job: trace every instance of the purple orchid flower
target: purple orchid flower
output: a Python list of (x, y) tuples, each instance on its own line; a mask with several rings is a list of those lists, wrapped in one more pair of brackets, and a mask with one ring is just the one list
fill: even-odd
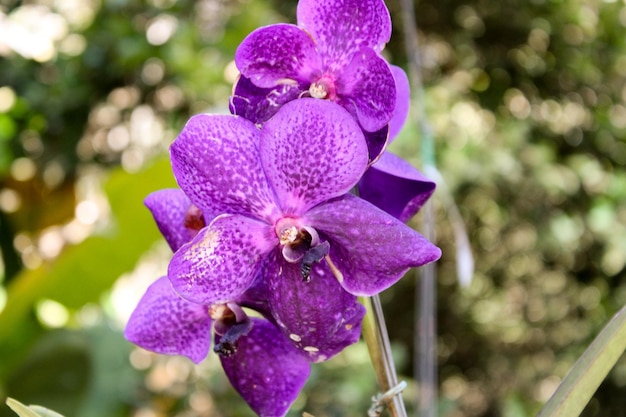
[(375, 160), (383, 149), (387, 138), (387, 125), (392, 116), (396, 103), (396, 94), (393, 76), (388, 64), (379, 54), (391, 37), (391, 22), (388, 10), (382, 0), (300, 0), (297, 9), (297, 25), (277, 24), (259, 28), (246, 37), (237, 50), (235, 60), (241, 76), (234, 89), (230, 107), (232, 113), (248, 118), (256, 123), (262, 123), (270, 117), (285, 103), (304, 96), (330, 100), (340, 104), (350, 112), (365, 132), (370, 150), (370, 159)]
[(284, 416), (304, 385), (310, 373), (310, 363), (283, 335), (275, 325), (264, 319), (248, 318), (240, 307), (232, 303), (210, 307), (189, 302), (174, 292), (167, 277), (162, 277), (149, 287), (128, 321), (124, 336), (130, 341), (146, 349), (162, 354), (186, 356), (196, 363), (203, 361), (209, 352), (212, 326), (215, 330), (215, 351), (219, 353), (223, 368), (231, 383), (253, 410), (261, 417)]
[(219, 115), (199, 115), (192, 118), (171, 146), (171, 155), (174, 174), (181, 189), (202, 212), (222, 213), (175, 253), (168, 268), (168, 275), (177, 293), (192, 302), (207, 305), (219, 304), (236, 300), (253, 284), (260, 270), (268, 291), (270, 312), (280, 330), (315, 361), (324, 360), (341, 350), (341, 346), (332, 346), (337, 337), (354, 338), (364, 310), (356, 301), (355, 295), (373, 295), (395, 283), (410, 267), (419, 266), (439, 258), (441, 251), (412, 229), (363, 200), (347, 194), (358, 182), (368, 166), (367, 147), (360, 126), (342, 107), (328, 101), (303, 98), (286, 104), (260, 129), (242, 117)]
[[(293, 345), (303, 353), (309, 361), (319, 361), (326, 360), (358, 340), (361, 328), (360, 324), (364, 313), (363, 307), (357, 302), (355, 297), (347, 294), (333, 278), (329, 277), (301, 290), (300, 297), (311, 301), (315, 299), (317, 286), (325, 285), (329, 288), (335, 288), (333, 296), (327, 300), (332, 307), (321, 313), (305, 305), (287, 309), (292, 312), (297, 310), (300, 315), (291, 315), (280, 320), (285, 333)], [(213, 220), (214, 216), (205, 216), (180, 189), (163, 189), (146, 196), (145, 203), (152, 213), (157, 225), (171, 247), (175, 251), (188, 242), (207, 224)], [(261, 277), (261, 270), (254, 282), (242, 295), (226, 304), (250, 308), (260, 313), (272, 323), (278, 324), (271, 311), (283, 312), (284, 308), (271, 308), (270, 304), (283, 290), (283, 286), (274, 286), (272, 296), (267, 284)], [(298, 322), (298, 317), (304, 315), (311, 317), (303, 324)], [(297, 335), (305, 333), (302, 329), (306, 324), (306, 335), (302, 338)], [(293, 293), (284, 296), (294, 301)], [(217, 308), (222, 304), (217, 304), (206, 308)], [(311, 345), (317, 348), (312, 350)], [(280, 305), (278, 301), (275, 305)]]

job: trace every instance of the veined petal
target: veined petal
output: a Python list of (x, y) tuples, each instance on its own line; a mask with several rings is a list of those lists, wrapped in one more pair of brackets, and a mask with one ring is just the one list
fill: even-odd
[(243, 117), (257, 124), (263, 124), (275, 114), (283, 104), (298, 98), (302, 91), (299, 87), (287, 84), (279, 84), (272, 88), (262, 88), (255, 85), (245, 76), (241, 75), (237, 81), (233, 89), (233, 94), (230, 99), (229, 107), (232, 114)]
[(304, 28), (315, 39), (321, 54), (325, 57), (326, 65), (332, 68), (343, 67), (349, 63), (352, 56), (360, 46), (366, 46), (380, 52), (391, 36), (391, 21), (389, 12), (383, 0), (300, 0), (297, 7), (297, 17), (298, 25)]
[(402, 68), (393, 65), (389, 65), (395, 81), (396, 93), (396, 103), (392, 118), (389, 123), (389, 144), (397, 136), (402, 129), (409, 113), (410, 105), (410, 86), (408, 78), (406, 74)]
[[(174, 252), (183, 244), (191, 240), (197, 231), (192, 230), (185, 226), (185, 220), (188, 210), (192, 204), (188, 197), (179, 189), (164, 189), (153, 192), (145, 198), (144, 203), (151, 212), (160, 231)], [(203, 214), (205, 220), (212, 220), (213, 216), (209, 214), (208, 216)]]
[[(285, 415), (303, 387), (310, 373), (310, 365), (306, 359), (300, 355), (274, 325), (263, 319), (253, 318), (253, 327), (249, 334), (239, 339), (236, 353), (229, 357), (220, 356), (223, 368), (231, 383), (253, 410), (261, 417), (281, 417)], [(217, 337), (216, 343), (220, 342)]]
[(430, 180), (424, 176), (408, 162), (392, 153), (386, 151), (377, 162), (368, 169), (359, 182), (358, 186), (359, 196), (403, 222), (407, 221), (417, 213), (422, 206), (434, 192), (436, 185), (434, 181)]
[(391, 121), (396, 104), (396, 84), (390, 68), (386, 61), (370, 47), (362, 47), (354, 55), (350, 63), (342, 72), (337, 82), (338, 86), (338, 101), (348, 109), (353, 105), (358, 121), (364, 130), (371, 132), (381, 129)]
[(361, 323), (365, 311), (354, 296), (343, 290), (324, 260), (312, 266), (309, 283), (304, 281), (301, 272), (300, 265), (286, 262), (278, 251), (274, 251), (268, 260), (265, 275), (267, 283), (270, 308), (278, 326), (286, 337), (313, 362), (325, 361), (338, 353), (346, 347), (358, 341), (361, 329)]
[(235, 62), (239, 71), (256, 85), (263, 88), (271, 88), (279, 84), (288, 84), (297, 85), (303, 83), (310, 83), (311, 74), (321, 71), (321, 60), (319, 56), (313, 39), (299, 27), (289, 24), (274, 24), (256, 29), (245, 38), (237, 49), (235, 56)]
[(180, 187), (196, 206), (204, 212), (213, 213), (223, 213), (252, 215), (269, 221), (276, 216), (277, 210), (272, 191), (269, 187), (258, 155), (259, 131), (253, 123), (240, 117), (225, 115), (213, 115), (201, 114), (191, 118), (170, 148), (171, 157), (174, 174)]
[(264, 125), (262, 132), (261, 157), (264, 169), (271, 184), (285, 213), (300, 215), (308, 208), (328, 199), (344, 194), (353, 187), (366, 169), (368, 161), (368, 150), (362, 131), (352, 117), (342, 108), (332, 102), (310, 98), (304, 98), (285, 104), (278, 113)]
[(345, 290), (354, 295), (369, 296), (379, 293), (398, 281), (411, 267), (416, 267), (438, 260), (442, 252), (421, 235), (403, 223), (364, 200), (349, 194), (341, 198), (320, 205), (309, 211), (303, 221), (328, 237), (330, 245), (330, 257), (343, 276), (341, 284)]
[(240, 215), (220, 215), (210, 225), (200, 231), (192, 241), (182, 246), (174, 255), (168, 267), (168, 276), (175, 290), (183, 297), (193, 302), (208, 305), (236, 300), (253, 282), (267, 253), (279, 243), (272, 226)]
[(184, 355), (196, 363), (202, 362), (208, 354), (211, 340), (211, 319), (205, 306), (191, 303), (179, 297), (173, 290), (167, 277), (162, 277), (151, 285), (141, 299), (132, 314), (125, 328), (125, 338), (141, 347), (158, 353), (172, 355)]

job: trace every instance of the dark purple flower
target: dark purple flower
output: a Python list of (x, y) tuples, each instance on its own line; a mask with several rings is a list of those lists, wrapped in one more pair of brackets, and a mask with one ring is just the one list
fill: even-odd
[(189, 302), (174, 292), (167, 277), (162, 277), (149, 287), (128, 321), (124, 336), (130, 341), (146, 349), (162, 354), (186, 356), (196, 363), (203, 361), (209, 352), (212, 324), (215, 328), (215, 350), (219, 355), (224, 369), (231, 383), (253, 410), (261, 417), (284, 416), (302, 388), (310, 373), (310, 362), (287, 340), (276, 326), (264, 319), (248, 318), (238, 305), (233, 303), (209, 306)]
[[(424, 176), (408, 162), (386, 150), (380, 157), (365, 173), (358, 184), (359, 196), (400, 220), (404, 223), (414, 216), (435, 190), (435, 183)], [(389, 124), (389, 144), (393, 141), (400, 131), (409, 113), (410, 97), (410, 88), (408, 79), (402, 68), (391, 66), (396, 85), (397, 101), (393, 116)]]
[[(388, 64), (379, 54), (391, 36), (391, 22), (387, 8), (382, 0), (302, 0), (298, 3), (297, 14), (298, 25), (276, 24), (257, 29), (244, 40), (236, 52), (235, 61), (242, 75), (235, 87), (231, 101), (231, 112), (250, 119), (256, 123), (263, 123), (277, 111), (284, 103), (300, 97), (311, 97), (330, 100), (342, 105), (356, 118), (364, 131), (377, 134), (368, 139), (378, 151), (382, 150), (387, 137), (386, 126), (391, 118), (396, 104), (396, 94), (393, 76)], [(378, 154), (371, 148), (371, 158), (375, 159)]]
[(171, 148), (173, 170), (180, 187), (202, 212), (222, 213), (175, 253), (167, 272), (176, 292), (194, 303), (210, 305), (237, 300), (251, 285), (261, 270), (268, 289), (270, 310), (281, 330), (314, 360), (323, 360), (338, 352), (343, 346), (333, 346), (337, 339), (354, 340), (364, 310), (356, 302), (354, 295), (373, 295), (392, 285), (410, 268), (434, 261), (440, 256), (440, 250), (407, 226), (363, 200), (346, 194), (356, 185), (368, 166), (367, 147), (361, 130), (353, 118), (341, 107), (331, 102), (311, 99), (300, 99), (287, 104), (260, 129), (248, 120), (236, 116), (200, 115), (191, 118)]

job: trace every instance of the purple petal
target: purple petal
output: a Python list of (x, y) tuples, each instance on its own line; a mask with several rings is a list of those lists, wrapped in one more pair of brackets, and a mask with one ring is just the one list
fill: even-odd
[(372, 164), (380, 158), (384, 152), (388, 141), (389, 126), (388, 125), (377, 131), (373, 132), (364, 132), (365, 139), (368, 147), (369, 163)]
[(369, 168), (359, 182), (359, 196), (403, 222), (407, 221), (415, 215), (435, 190), (436, 184), (425, 177), (409, 163), (403, 159), (389, 152), (384, 152), (379, 161)]
[(225, 115), (210, 115), (202, 114), (191, 118), (170, 148), (173, 170), (180, 187), (196, 206), (204, 212), (254, 215), (271, 222), (278, 214), (272, 191), (269, 187), (258, 156), (259, 131), (253, 123), (240, 117)]
[(297, 215), (304, 213), (306, 209), (326, 200), (346, 193), (354, 186), (365, 170), (368, 162), (367, 146), (360, 128), (351, 116), (342, 108), (332, 102), (310, 98), (304, 98), (285, 104), (278, 113), (264, 125), (262, 132), (261, 157), (266, 174), (274, 189), (284, 212)]
[(231, 97), (229, 106), (231, 113), (245, 118), (257, 124), (263, 124), (273, 116), (280, 108), (284, 104), (290, 101), (298, 98), (302, 91), (299, 87), (286, 84), (280, 84), (272, 88), (263, 88), (255, 86), (247, 77), (240, 76), (234, 87), (233, 95)]
[[(230, 357), (220, 357), (225, 372), (233, 386), (260, 417), (281, 417), (285, 415), (303, 387), (310, 373), (310, 365), (291, 345), (284, 337), (279, 330), (266, 320), (253, 318), (253, 326), (251, 332), (246, 336), (239, 339), (236, 353)], [(220, 342), (218, 337), (215, 342)]]
[(268, 288), (269, 304), (272, 310), (272, 314), (285, 336), (312, 361), (317, 362), (327, 360), (348, 346), (358, 341), (361, 329), (361, 322), (366, 310), (357, 302), (357, 298), (343, 290), (324, 261), (313, 264), (308, 282), (303, 281), (300, 265), (286, 262), (277, 250), (270, 255), (265, 272)]
[(192, 241), (182, 246), (174, 255), (169, 265), (168, 276), (177, 292), (183, 297), (193, 302), (206, 305), (233, 301), (243, 293), (253, 282), (267, 253), (279, 243), (272, 226), (240, 215), (220, 215), (210, 225), (200, 231)]
[(398, 281), (411, 267), (416, 267), (438, 260), (442, 252), (421, 235), (403, 223), (360, 198), (349, 195), (342, 198), (320, 205), (308, 212), (304, 221), (328, 237), (330, 244), (330, 258), (343, 274), (342, 287), (353, 295), (370, 296), (379, 293)]
[(409, 113), (410, 105), (410, 86), (408, 78), (406, 74), (402, 68), (395, 66), (389, 65), (395, 81), (396, 93), (396, 103), (392, 118), (389, 123), (389, 144), (397, 136), (403, 127)]
[(352, 61), (343, 71), (337, 81), (338, 87), (339, 102), (349, 109), (353, 108), (357, 118), (364, 130), (371, 132), (378, 130), (387, 125), (393, 116), (396, 103), (396, 84), (390, 68), (386, 61), (371, 48), (363, 47), (353, 57)]
[(391, 18), (383, 0), (300, 0), (297, 9), (297, 18), (298, 24), (311, 34), (326, 61), (325, 63), (332, 68), (342, 67), (349, 63), (352, 56), (360, 46), (366, 46), (380, 52), (391, 36)]
[[(192, 204), (188, 197), (179, 189), (163, 189), (150, 194), (145, 198), (144, 203), (151, 212), (160, 231), (174, 252), (183, 244), (191, 240), (198, 231), (186, 227), (185, 219)], [(215, 216), (204, 214), (204, 221), (211, 220)]]
[(184, 355), (196, 363), (201, 362), (208, 354), (211, 338), (211, 319), (205, 306), (191, 303), (179, 297), (173, 290), (167, 277), (162, 277), (151, 285), (141, 299), (132, 314), (125, 328), (125, 338), (141, 347), (158, 353), (172, 355)]
[(319, 56), (313, 39), (299, 27), (289, 24), (275, 24), (256, 29), (246, 37), (236, 51), (235, 60), (237, 67), (241, 73), (259, 87), (266, 88), (271, 88), (279, 84), (287, 84), (294, 85), (310, 83), (311, 75), (321, 70), (321, 60)]

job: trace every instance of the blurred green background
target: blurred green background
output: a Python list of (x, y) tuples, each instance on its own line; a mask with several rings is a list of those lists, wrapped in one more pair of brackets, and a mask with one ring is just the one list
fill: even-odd
[[(255, 27), (276, 22), (295, 22), (295, 1), (231, 0), (0, 0), (0, 395), (46, 406), (72, 417), (251, 416), (251, 412), (228, 385), (215, 354), (198, 367), (183, 358), (154, 355), (132, 346), (121, 336), (124, 323), (145, 288), (165, 270), (170, 253), (141, 201), (150, 191), (174, 185), (166, 149), (191, 113), (225, 112), (236, 71), (232, 59), (238, 43)], [(445, 180), (433, 199), (436, 215), (437, 242), (445, 253), (438, 265), (438, 349), (441, 417), (520, 417), (535, 414), (600, 329), (626, 300), (626, 0), (571, 0), (429, 0), (416, 3), (428, 118), (434, 134), (438, 168)], [(318, 417), (364, 415), (377, 388), (364, 345), (359, 343), (329, 362), (314, 366), (313, 375), (289, 415), (296, 416), (306, 411)], [(411, 412), (415, 407), (415, 384), (412, 377), (416, 275), (412, 272), (382, 296), (400, 376), (410, 383), (404, 398)], [(623, 356), (584, 412), (585, 416), (626, 416), (626, 360)], [(464, 289), (457, 282), (453, 207), (456, 203), (468, 233), (477, 268), (470, 286)], [(395, 31), (385, 53), (392, 63), (406, 67), (399, 1), (388, 0)], [(419, 134), (411, 123), (390, 149), (421, 167)], [(2, 404), (0, 417), (14, 415)], [(420, 229), (420, 215), (411, 224)]]

